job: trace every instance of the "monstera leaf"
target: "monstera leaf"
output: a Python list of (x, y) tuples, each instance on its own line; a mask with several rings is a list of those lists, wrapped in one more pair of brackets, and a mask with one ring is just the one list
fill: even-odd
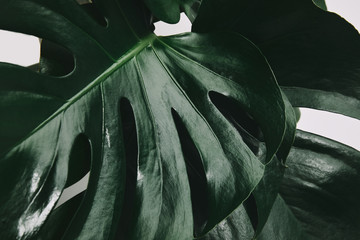
[[(319, 240), (324, 238), (333, 240), (342, 239), (356, 240), (360, 236), (360, 232), (358, 227), (360, 223), (358, 202), (360, 198), (360, 193), (358, 187), (360, 180), (359, 172), (360, 168), (360, 152), (354, 149), (326, 138), (298, 130), (293, 147), (290, 152), (287, 162), (287, 166), (278, 195), (265, 225), (257, 238), (261, 240), (290, 239), (308, 239)], [(240, 205), (230, 216), (215, 227), (204, 239), (250, 239), (255, 233), (249, 212)]]
[[(301, 224), (281, 197), (282, 196), (277, 195), (270, 214), (260, 234), (255, 238), (261, 240), (290, 239), (300, 240), (307, 239), (312, 239), (304, 230), (301, 225)], [(230, 216), (217, 225), (214, 229), (201, 239), (208, 240), (245, 239), (255, 239), (252, 237), (256, 234), (252, 226), (253, 226), (250, 216), (244, 207), (242, 205), (234, 211)]]
[[(0, 128), (0, 192), (1, 239), (187, 239), (204, 235), (248, 198), (259, 183), (265, 187), (270, 168), (282, 169), (293, 139), (294, 127), (294, 115), (291, 107), (279, 88), (265, 58), (253, 44), (240, 35), (231, 33), (198, 34), (192, 33), (169, 37), (158, 37), (151, 32), (151, 16), (141, 2), (122, 0), (99, 0), (82, 7), (72, 0), (13, 0), (3, 2), (0, 12), (0, 28), (35, 35), (43, 39), (42, 59), (38, 71), (4, 63), (0, 64), (0, 109), (2, 118)], [(53, 212), (54, 207), (63, 189), (83, 176), (90, 169), (89, 185), (85, 193)], [(243, 125), (239, 113), (249, 118), (261, 131), (261, 139), (266, 145), (259, 155), (245, 139), (238, 127)], [(229, 103), (234, 108), (227, 114), (223, 113)], [(275, 199), (272, 194), (266, 201), (272, 204)], [(264, 196), (261, 192), (255, 196)]]
[(288, 167), (285, 173), (282, 186), (280, 190), (281, 195), (296, 217), (301, 223), (302, 228), (314, 239), (347, 239), (356, 240), (360, 235), (360, 218), (358, 214), (359, 210), (358, 202), (360, 198), (360, 192), (358, 186), (360, 182), (360, 152), (352, 148), (328, 139), (298, 130), (295, 140), (293, 148), (290, 153), (287, 163)]
[[(359, 93), (360, 75), (359, 71), (360, 61), (360, 37), (357, 31), (347, 22), (335, 14), (327, 12), (319, 8), (310, 0), (298, 1), (246, 1), (222, 0), (224, 1), (204, 0), (201, 6), (197, 17), (193, 25), (193, 32), (206, 32), (220, 30), (230, 30), (244, 35), (256, 44), (261, 50), (269, 61), (277, 80), (294, 107), (307, 107), (330, 111), (339, 113), (360, 119), (359, 102), (360, 97)], [(280, 174), (270, 170), (257, 187), (258, 189), (265, 182), (269, 183), (259, 191), (253, 191), (254, 200), (249, 199), (246, 210), (255, 229), (255, 235), (259, 235), (259, 239), (296, 239), (310, 239), (314, 234), (319, 240), (322, 229), (330, 237), (331, 234), (316, 223), (312, 226), (320, 228), (315, 235), (312, 231), (307, 237), (303, 237), (305, 233), (298, 224), (289, 224), (297, 220), (292, 213), (296, 209), (300, 208), (299, 204), (311, 206), (312, 202), (296, 202), (290, 211), (285, 197), (285, 202), (278, 197), (276, 188), (281, 180)], [(338, 218), (332, 227), (342, 221), (341, 227), (347, 226), (353, 230), (340, 231), (339, 235), (333, 234), (331, 237), (355, 239), (356, 234), (350, 232), (356, 231), (355, 227), (358, 222), (352, 225), (342, 218)], [(223, 229), (227, 229), (240, 219), (245, 218), (239, 215), (243, 211), (238, 211), (228, 218)], [(270, 222), (278, 223), (281, 216), (285, 219), (294, 219), (285, 221), (287, 225), (282, 228), (276, 226)], [(266, 196), (265, 202), (270, 206), (273, 199), (277, 199), (271, 213), (269, 206), (263, 209), (264, 203), (264, 196)], [(310, 142), (317, 142), (318, 136), (309, 134), (308, 136)], [(326, 9), (325, 1), (314, 1), (319, 7)], [(302, 172), (311, 176), (314, 182), (318, 180), (314, 172), (307, 172)], [(308, 215), (299, 221), (310, 225), (310, 220)], [(316, 159), (308, 164), (318, 167), (320, 159)], [(294, 196), (290, 192), (288, 198), (302, 198), (301, 192)], [(339, 163), (347, 158), (346, 154), (342, 155), (339, 150)], [(359, 199), (359, 195), (355, 194), (350, 197), (355, 201)], [(295, 174), (289, 165), (285, 172), (290, 172)], [(289, 217), (283, 216), (284, 211), (294, 216)], [(358, 155), (354, 155), (354, 161), (360, 161)], [(277, 213), (277, 209), (283, 209), (283, 214)], [(311, 158), (312, 152), (303, 155)], [(323, 222), (328, 218), (324, 216), (316, 216), (319, 218), (324, 217)], [(333, 175), (329, 175), (333, 180), (338, 181)], [(328, 141), (326, 143), (332, 146), (334, 142)], [(289, 232), (295, 236), (287, 235), (283, 235)], [(345, 149), (338, 145), (338, 149)], [(340, 188), (340, 181), (336, 187)], [(237, 231), (233, 230), (236, 237)], [(284, 184), (288, 183), (284, 179)]]
[[(260, 0), (255, 3), (245, 0), (241, 1), (227, 0), (219, 1), (207, 0), (203, 3), (193, 27), (195, 32), (206, 32), (216, 29), (228, 29), (242, 34), (247, 37), (259, 47), (269, 61), (277, 80), (294, 107), (309, 107), (339, 113), (360, 119), (359, 104), (360, 96), (359, 92), (360, 76), (359, 68), (360, 62), (360, 36), (356, 29), (336, 14), (325, 11), (315, 6), (311, 0), (295, 1), (285, 1), (281, 0), (271, 1)], [(321, 1), (317, 1), (317, 5), (324, 6)], [(237, 14), (229, 14), (236, 11), (240, 12)], [(214, 11), (214, 9), (221, 9), (221, 11)]]

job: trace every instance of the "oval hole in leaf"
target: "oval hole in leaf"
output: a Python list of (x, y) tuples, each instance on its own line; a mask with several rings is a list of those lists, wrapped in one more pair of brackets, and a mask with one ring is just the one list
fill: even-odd
[(75, 197), (86, 190), (88, 185), (89, 180), (90, 172), (89, 172), (84, 176), (77, 182), (63, 190), (63, 191), (55, 207), (56, 209), (69, 201), (70, 201)]
[(75, 66), (75, 62), (73, 54), (69, 50), (64, 47), (60, 46), (60, 45), (45, 39), (41, 40), (41, 54), (39, 66), (39, 72), (46, 75), (57, 76), (55, 77), (64, 76), (70, 74), (74, 70)]
[(246, 201), (244, 203), (244, 207), (250, 219), (253, 229), (256, 229), (258, 224), (258, 214), (256, 202), (255, 198), (252, 193), (250, 195)]
[(127, 239), (128, 232), (131, 225), (135, 199), (137, 177), (138, 161), (138, 147), (137, 134), (134, 114), (130, 103), (128, 99), (122, 98), (120, 101), (120, 110), (122, 133), (123, 138), (124, 142), (124, 146), (126, 162), (126, 177), (125, 188), (124, 201), (122, 207), (122, 211), (119, 222), (116, 235), (116, 239)]
[(63, 204), (74, 197), (78, 194), (86, 190), (88, 183), (90, 171), (91, 162), (92, 158), (92, 152), (91, 143), (88, 137), (84, 134), (79, 134), (75, 139), (72, 147), (69, 159), (68, 172), (67, 180), (65, 185), (66, 189), (64, 189), (57, 203), (56, 208)]
[(190, 135), (177, 112), (173, 109), (171, 110), (174, 122), (176, 126), (181, 145), (182, 150), (185, 162), (191, 193), (192, 208), (194, 225), (194, 237), (200, 234), (205, 226), (208, 220), (208, 211), (207, 188), (207, 180), (203, 165), (202, 160), (198, 151)]
[(184, 33), (185, 32), (191, 32), (191, 25), (192, 25), (188, 17), (183, 13), (181, 13), (179, 22), (175, 24), (169, 24), (162, 21), (155, 22), (154, 24), (155, 28), (154, 33), (158, 36), (166, 36)]
[(79, 134), (76, 138), (72, 147), (71, 153), (70, 156), (68, 170), (69, 168), (67, 181), (66, 183), (66, 187), (70, 186), (78, 181), (86, 175), (90, 170), (92, 154), (91, 144), (87, 136), (83, 134)]
[(0, 30), (0, 62), (15, 64), (33, 69), (35, 67), (32, 65), (39, 63), (40, 51), (40, 46), (39, 39), (34, 36), (21, 33), (14, 32), (2, 30)]
[(213, 91), (210, 91), (209, 94), (210, 99), (212, 102), (223, 115), (237, 130), (242, 137), (245, 143), (251, 150), (256, 156), (260, 154), (265, 156), (261, 147), (261, 142), (264, 142), (264, 138), (261, 129), (257, 123), (250, 114), (243, 110), (240, 104), (235, 100)]

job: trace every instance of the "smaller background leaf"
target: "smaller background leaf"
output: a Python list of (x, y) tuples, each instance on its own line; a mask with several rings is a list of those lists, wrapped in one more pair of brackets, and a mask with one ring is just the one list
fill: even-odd
[(302, 228), (311, 236), (315, 239), (326, 239), (333, 240), (344, 239), (355, 240), (359, 239), (360, 233), (360, 220), (359, 211), (360, 191), (359, 187), (360, 183), (360, 152), (354, 149), (337, 142), (309, 133), (298, 131), (296, 135), (296, 139), (287, 162), (288, 168), (286, 169), (280, 193), (296, 217), (301, 223)]

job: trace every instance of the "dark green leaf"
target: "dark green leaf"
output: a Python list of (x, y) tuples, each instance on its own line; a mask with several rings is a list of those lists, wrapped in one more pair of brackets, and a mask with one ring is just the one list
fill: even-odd
[[(283, 167), (276, 158), (269, 163), (269, 153), (272, 157), (273, 151), (270, 145), (268, 143), (272, 140), (267, 140), (265, 136), (269, 136), (264, 130), (265, 140), (267, 143), (266, 148), (267, 154), (258, 154), (258, 157), (264, 159), (266, 155), (265, 163), (268, 163), (265, 168), (265, 174), (261, 181), (255, 189), (253, 193), (257, 203), (259, 219), (259, 226), (258, 230), (259, 232), (265, 223), (270, 212), (273, 202), (275, 201), (282, 176)], [(284, 163), (293, 142), (295, 131), (295, 115), (289, 102), (285, 100), (286, 108), (286, 126), (287, 130), (285, 135), (283, 137), (284, 141), (278, 150), (277, 155), (279, 157), (280, 161)], [(210, 58), (206, 58), (205, 63), (212, 68), (219, 69), (220, 72), (228, 72), (228, 70), (221, 69), (222, 65), (217, 63)], [(269, 119), (257, 118), (257, 121), (261, 129), (266, 130), (266, 125), (271, 123), (267, 121)], [(190, 55), (196, 55), (197, 53), (193, 47), (185, 52)], [(250, 140), (257, 145), (259, 145), (255, 139)], [(252, 136), (244, 136), (247, 138), (252, 138)], [(264, 153), (264, 149), (259, 152)], [(285, 95), (284, 99), (286, 99)]]
[[(315, 6), (310, 0), (305, 1), (284, 1), (280, 0), (274, 1), (244, 1), (225, 0), (219, 1), (203, 0), (198, 16), (193, 25), (193, 30), (199, 32), (205, 32), (228, 29), (243, 34), (258, 45), (269, 61), (273, 69), (277, 79), (286, 94), (294, 106), (304, 106), (337, 112), (359, 118), (360, 93), (359, 95), (360, 37), (356, 30), (337, 15), (323, 11)], [(267, 165), (268, 172), (253, 194), (256, 201), (257, 212), (256, 227), (257, 234), (266, 222), (270, 207), (277, 193), (278, 182), (281, 177), (281, 169), (270, 169), (271, 165)], [(269, 185), (263, 185), (264, 181)]]
[[(296, 239), (319, 240), (326, 239), (335, 240), (342, 239), (357, 240), (360, 235), (359, 227), (360, 223), (359, 210), (360, 191), (358, 187), (360, 183), (360, 152), (340, 143), (309, 133), (298, 131), (287, 162), (288, 167), (286, 168), (279, 195), (278, 195), (265, 225), (256, 240), (279, 240)], [(206, 239), (249, 239), (254, 234), (249, 218), (251, 214), (247, 209), (246, 213), (243, 208), (239, 207), (227, 218), (206, 235)]]
[(312, 238), (305, 233), (298, 221), (293, 214), (282, 198), (278, 195), (275, 201), (267, 222), (266, 223), (262, 231), (256, 239), (261, 240), (285, 240), (289, 239), (300, 240), (312, 240)]
[(359, 238), (360, 234), (360, 222), (359, 211), (360, 192), (359, 187), (360, 181), (360, 152), (352, 148), (325, 138), (309, 133), (298, 131), (295, 142), (287, 162), (288, 167), (285, 172), (282, 186), (280, 191), (281, 195), (301, 224), (302, 228), (311, 236), (315, 239), (326, 239), (333, 240), (344, 239), (355, 240)]
[(249, 218), (250, 214), (246, 211), (242, 205), (240, 206), (206, 235), (199, 239), (214, 240), (246, 240), (250, 239), (267, 240), (286, 240), (290, 239), (299, 240), (311, 240), (312, 238), (304, 232), (299, 221), (294, 215), (290, 209), (281, 197), (282, 196), (277, 195), (266, 223), (261, 232), (255, 239), (254, 236), (255, 233)]
[[(276, 158), (272, 159), (265, 167), (264, 176), (252, 193), (251, 197), (245, 201), (245, 208), (249, 215), (252, 223), (255, 228), (257, 233), (259, 233), (266, 222), (273, 204), (278, 194), (279, 189), (284, 171), (284, 162), (289, 152), (295, 133), (295, 117), (291, 105), (286, 101), (288, 108), (286, 109), (287, 113), (287, 124), (288, 130), (284, 136), (284, 141), (277, 153), (277, 157), (282, 160), (280, 161)], [(259, 159), (265, 160), (266, 155), (266, 149), (261, 130), (259, 132), (259, 126), (251, 119), (241, 114), (241, 112), (235, 110), (232, 106), (235, 104), (223, 100), (223, 102), (217, 102), (217, 105), (221, 103), (227, 108), (222, 108), (222, 112), (234, 125), (240, 133), (245, 142)], [(237, 232), (240, 230), (235, 230), (233, 231)]]
[[(20, 107), (38, 108), (38, 116), (29, 119), (28, 127), (18, 130), (16, 126), (26, 120), (26, 113), (13, 114), (19, 109), (10, 107), (8, 102), (0, 101), (0, 109), (12, 112), (1, 132), (1, 141), (12, 140), (0, 150), (0, 215), (1, 219), (0, 236), (4, 239), (36, 237), (37, 233), (50, 213), (66, 183), (73, 182), (82, 174), (69, 174), (91, 158), (90, 178), (86, 194), (65, 232), (60, 236), (64, 239), (105, 239), (123, 236), (127, 239), (188, 239), (193, 237), (193, 233), (200, 235), (208, 231), (227, 216), (249, 196), (263, 176), (266, 163), (270, 164), (279, 148), (282, 156), (286, 155), (292, 140), (292, 113), (281, 92), (265, 59), (255, 46), (241, 36), (228, 33), (220, 34), (188, 34), (160, 39), (151, 33), (149, 14), (139, 2), (106, 0), (94, 2), (95, 15), (71, 0), (48, 1), (40, 0), (14, 0), (6, 3), (0, 11), (0, 28), (28, 33), (43, 38), (68, 50), (66, 57), (53, 57), (40, 64), (44, 72), (38, 73), (25, 68), (7, 64), (0, 64), (1, 87), (0, 92), (3, 96), (16, 99)], [(261, 162), (245, 143), (241, 135), (234, 126), (221, 112), (222, 105), (216, 107), (210, 96), (212, 92), (234, 101), (237, 110), (245, 111), (258, 123), (264, 135), (266, 153)], [(182, 123), (202, 161), (197, 160), (195, 169), (202, 168), (203, 172), (190, 181), (188, 169), (196, 161), (189, 158), (178, 134)], [(192, 204), (197, 201), (206, 204), (206, 218), (194, 224), (197, 212), (192, 212)], [(206, 190), (204, 195), (197, 198), (191, 197), (191, 190), (198, 179), (205, 183)], [(74, 69), (67, 75), (60, 63), (68, 59), (71, 54), (74, 58)], [(136, 138), (133, 146), (126, 145), (130, 138), (126, 125), (135, 126)], [(122, 216), (127, 216), (128, 228), (118, 231)], [(123, 209), (131, 199), (132, 212)], [(106, 27), (101, 20), (102, 15), (106, 22)], [(63, 51), (56, 48), (55, 53)]]
[(200, 32), (206, 32), (218, 29), (228, 29), (243, 34), (257, 45), (268, 59), (278, 81), (292, 104), (298, 107), (310, 107), (344, 114), (353, 117), (360, 118), (359, 108), (360, 104), (360, 69), (360, 35), (350, 24), (336, 14), (324, 11), (314, 5), (311, 0), (296, 1), (298, 0), (288, 1), (281, 0), (271, 1), (261, 0), (256, 2), (244, 0), (240, 1), (232, 0), (217, 1), (213, 0), (204, 0), (196, 20), (193, 25), (193, 30)]
[(297, 123), (300, 119), (301, 115), (300, 109), (296, 107), (295, 106), (294, 110), (296, 117), (296, 118)]
[(314, 3), (319, 7), (324, 10), (327, 10), (327, 8), (325, 0), (313, 0)]
[(251, 239), (254, 235), (254, 231), (247, 213), (241, 204), (239, 207), (232, 212), (230, 216), (229, 216), (221, 222), (213, 229), (210, 232), (200, 239), (205, 240), (230, 240), (234, 239), (240, 240)]

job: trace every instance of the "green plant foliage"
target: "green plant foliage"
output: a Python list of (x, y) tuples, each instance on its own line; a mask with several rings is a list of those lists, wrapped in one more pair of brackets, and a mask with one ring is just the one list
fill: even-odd
[(315, 239), (357, 239), (360, 235), (360, 218), (358, 214), (359, 210), (358, 202), (360, 198), (360, 192), (358, 188), (360, 181), (360, 177), (359, 173), (360, 167), (360, 152), (354, 149), (344, 145), (319, 136), (304, 132), (298, 131), (295, 140), (294, 145), (287, 162), (288, 168), (285, 173), (280, 191), (280, 193), (296, 217), (301, 223), (302, 228)]
[[(0, 62), (0, 199), (0, 239), (194, 239), (258, 239), (262, 240), (315, 239), (357, 239), (359, 220), (355, 213), (360, 195), (357, 190), (360, 152), (316, 135), (299, 132), (295, 135), (296, 116), (292, 107), (304, 106), (337, 112), (359, 118), (359, 35), (351, 26), (337, 16), (320, 9), (310, 1), (267, 1), (203, 0), (198, 12), (199, 1), (162, 1), (98, 0), (82, 6), (71, 0), (5, 0), (0, 9), (0, 28), (35, 35), (42, 38), (41, 59), (39, 65), (27, 68)], [(177, 22), (182, 9), (194, 21), (193, 32), (169, 37), (159, 37), (153, 34), (152, 19), (157, 18), (172, 23)], [(76, 182), (90, 170), (88, 189), (55, 210), (54, 208), (64, 188)], [(324, 1), (317, 1), (318, 7), (326, 8)]]
[[(194, 32), (207, 32), (219, 29), (226, 29), (240, 33), (247, 37), (257, 45), (268, 59), (278, 81), (293, 106), (298, 107), (308, 107), (335, 112), (354, 117), (359, 119), (359, 95), (360, 37), (357, 31), (347, 22), (335, 14), (324, 11), (318, 8), (310, 1), (256, 1), (236, 1), (230, 0), (218, 1), (208, 0), (203, 2), (193, 26)], [(360, 234), (355, 231), (360, 222), (355, 217), (351, 223), (345, 219), (348, 215), (342, 211), (343, 216), (333, 214), (330, 218), (324, 215), (319, 216), (314, 209), (324, 207), (320, 204), (313, 206), (313, 199), (301, 201), (307, 194), (296, 190), (305, 188), (300, 184), (287, 186), (290, 177), (294, 177), (300, 174), (308, 176), (316, 186), (321, 181), (315, 174), (320, 174), (339, 184), (334, 189), (339, 190), (344, 186), (349, 186), (335, 176), (338, 172), (328, 173), (320, 166), (334, 168), (333, 164), (337, 165), (348, 161), (349, 156), (348, 152), (352, 152), (353, 164), (359, 161), (358, 151), (349, 149), (330, 140), (321, 140), (326, 142), (321, 147), (316, 143), (322, 138), (308, 133), (307, 138), (309, 150), (316, 151), (319, 147), (323, 153), (329, 152), (329, 155), (312, 159), (314, 153), (308, 151), (300, 158), (293, 157), (298, 148), (292, 149), (282, 186), (280, 192), (285, 200), (277, 200), (263, 230), (258, 239), (296, 239), (290, 235), (283, 235), (288, 232), (300, 239), (357, 239)], [(272, 224), (273, 216), (277, 216), (274, 221), (279, 223), (280, 216), (275, 209), (280, 209), (291, 214), (290, 218), (299, 220), (285, 220), (286, 228), (276, 227)], [(260, 201), (256, 201), (259, 218), (255, 220), (258, 233), (264, 225), (259, 211), (264, 205)], [(302, 164), (307, 158), (309, 162), (308, 168), (299, 174), (293, 164)], [(338, 163), (332, 160), (333, 145), (338, 150), (336, 156)], [(351, 201), (358, 201), (359, 195), (352, 191)], [(228, 220), (230, 225), (236, 220), (236, 212)], [(326, 10), (324, 1), (316, 1), (317, 5)], [(303, 208), (312, 207), (301, 214), (297, 213)], [(343, 174), (350, 174), (355, 169), (350, 169)], [(321, 203), (326, 202), (325, 198), (319, 197)], [(303, 134), (299, 134), (297, 142), (302, 138)], [(283, 192), (286, 185), (289, 191)], [(290, 210), (284, 203), (290, 204)], [(355, 176), (350, 181), (357, 181)], [(329, 207), (327, 211), (334, 212)], [(254, 215), (254, 209), (249, 215)], [(329, 223), (325, 229), (325, 222)], [(324, 225), (319, 225), (322, 220)], [(341, 198), (340, 192), (337, 197)]]
[[(187, 34), (171, 37), (160, 38), (151, 33), (149, 12), (138, 2), (124, 1), (99, 1), (90, 6), (81, 6), (71, 0), (49, 1), (36, 0), (28, 1), (17, 0), (6, 3), (0, 14), (0, 28), (36, 35), (44, 39), (39, 72), (8, 64), (1, 64), (1, 110), (9, 113), (1, 127), (1, 142), (6, 142), (1, 148), (1, 196), (0, 200), (1, 238), (7, 239), (46, 238), (50, 235), (65, 239), (105, 239), (117, 237), (128, 239), (188, 239), (206, 233), (227, 216), (247, 198), (258, 184), (269, 165), (285, 160), (293, 138), (294, 128), (292, 108), (282, 94), (266, 61), (257, 48), (245, 38), (235, 34)], [(260, 126), (266, 146), (266, 154), (260, 160), (245, 143), (235, 126), (240, 112), (248, 113)], [(82, 200), (69, 204), (69, 210), (51, 212), (63, 189), (81, 177), (83, 173), (72, 173), (90, 165), (89, 186)], [(221, 112), (223, 101), (231, 101), (236, 112), (231, 112), (233, 119), (226, 118)], [(196, 154), (189, 155), (186, 149), (192, 147)], [(28, 119), (29, 112), (22, 109), (36, 109)], [(196, 191), (203, 191), (203, 195), (196, 195)], [(193, 206), (203, 206), (200, 210)], [(280, 159), (273, 158), (276, 153)]]
[[(359, 172), (360, 166), (360, 152), (352, 148), (325, 138), (298, 130), (294, 144), (287, 161), (287, 166), (279, 193), (264, 227), (257, 239), (263, 240), (288, 239), (329, 239), (333, 240), (342, 239), (357, 239), (360, 234), (358, 227), (360, 223), (358, 202), (360, 198), (360, 193), (357, 187), (360, 180)], [(204, 239), (249, 239), (254, 235), (254, 230), (248, 227), (251, 220), (247, 211), (241, 206), (209, 233)]]
[(319, 7), (324, 10), (327, 10), (327, 8), (325, 0), (313, 0), (314, 3)]
[[(359, 102), (360, 97), (359, 90), (360, 36), (354, 27), (336, 14), (324, 11), (315, 6), (311, 0), (295, 1), (285, 1), (281, 0), (271, 1), (245, 1), (226, 0), (220, 1), (208, 0), (203, 3), (193, 27), (194, 32), (208, 32), (217, 29), (226, 29), (238, 32), (247, 37), (258, 46), (267, 58), (275, 74), (277, 80), (294, 107), (308, 107), (339, 113), (360, 119)], [(237, 11), (237, 9), (245, 9), (237, 14), (231, 14), (232, 11)], [(215, 9), (222, 9), (216, 12)]]

